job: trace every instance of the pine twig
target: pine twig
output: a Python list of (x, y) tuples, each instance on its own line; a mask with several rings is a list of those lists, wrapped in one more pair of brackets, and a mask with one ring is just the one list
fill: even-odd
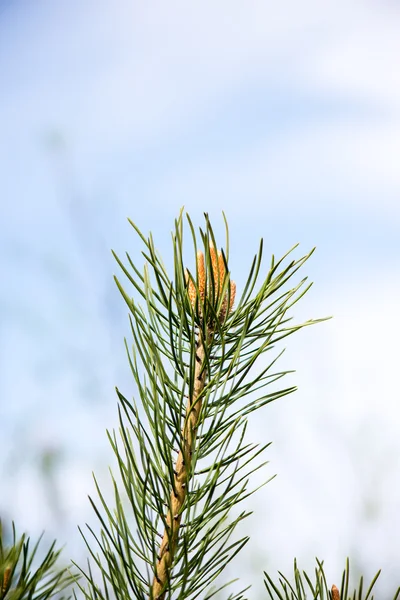
[[(173, 236), (174, 277), (167, 272), (150, 236), (146, 239), (134, 223), (130, 222), (144, 244), (145, 265), (142, 272), (127, 253), (129, 268), (114, 254), (118, 264), (140, 298), (145, 302), (144, 306), (126, 292), (117, 277), (116, 283), (129, 309), (133, 344), (127, 353), (140, 402), (128, 399), (118, 390), (120, 431), (107, 434), (118, 463), (119, 481), (112, 475), (115, 503), (114, 511), (96, 483), (100, 507), (90, 500), (101, 525), (100, 536), (88, 527), (100, 550), (98, 555), (84, 536), (92, 560), (102, 573), (102, 585), (97, 584), (90, 566), (80, 570), (85, 578), (85, 585), (78, 585), (86, 600), (132, 599), (166, 600), (176, 593), (182, 599), (210, 597), (216, 595), (215, 580), (248, 541), (248, 536), (230, 539), (238, 524), (251, 513), (245, 509), (232, 520), (229, 511), (256, 491), (249, 486), (251, 475), (266, 463), (258, 464), (258, 458), (268, 445), (259, 446), (245, 441), (248, 414), (296, 390), (294, 386), (268, 392), (268, 386), (286, 375), (289, 371), (275, 371), (276, 356), (255, 373), (253, 364), (276, 343), (302, 328), (319, 321), (311, 320), (292, 326), (288, 312), (309, 288), (305, 278), (290, 289), (282, 289), (311, 256), (312, 251), (297, 260), (285, 261), (293, 248), (278, 261), (272, 256), (269, 272), (259, 285), (263, 247), (262, 240), (235, 308), (236, 286), (229, 273), (229, 237), (227, 225), (225, 250), (219, 250), (207, 214), (205, 231), (199, 230), (204, 253), (199, 247), (195, 230), (188, 214), (187, 218), (196, 257), (196, 269), (189, 272), (184, 266), (182, 213), (175, 224)], [(125, 499), (129, 505), (129, 512), (124, 509)]]
[(190, 467), (193, 451), (195, 447), (198, 418), (201, 412), (202, 398), (206, 377), (204, 345), (201, 341), (200, 332), (196, 353), (195, 375), (193, 395), (188, 401), (184, 426), (182, 432), (182, 448), (179, 452), (176, 464), (173, 490), (170, 497), (170, 508), (167, 515), (165, 529), (159, 552), (157, 568), (152, 587), (152, 600), (164, 600), (166, 594), (170, 571), (172, 564), (177, 543), (183, 508), (187, 490), (187, 486), (190, 475)]

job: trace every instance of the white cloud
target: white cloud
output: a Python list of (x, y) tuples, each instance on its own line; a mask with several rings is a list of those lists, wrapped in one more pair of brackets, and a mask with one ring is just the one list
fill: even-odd
[[(327, 86), (334, 91), (374, 93), (378, 102), (385, 105), (398, 85), (395, 62), (400, 44), (395, 36), (396, 17), (378, 8), (366, 10), (365, 3), (328, 2), (320, 3), (311, 0), (305, 4), (289, 1), (271, 4), (256, 0), (245, 4), (238, 2), (205, 3), (161, 2), (146, 5), (127, 2), (77, 4), (74, 10), (55, 9), (47, 2), (42, 3), (42, 20), (30, 18), (27, 23), (16, 21), (13, 27), (23, 35), (13, 50), (13, 74), (3, 98), (3, 112), (15, 126), (17, 118), (25, 129), (58, 125), (75, 137), (79, 145), (102, 145), (153, 140), (170, 134), (172, 130), (182, 130), (222, 96), (230, 95), (232, 89), (246, 85), (255, 78), (294, 80), (319, 89)], [(379, 50), (380, 60), (374, 58), (374, 49)], [(371, 78), (371, 54), (375, 67)]]
[[(400, 178), (397, 160), (400, 148), (400, 78), (395, 58), (400, 54), (398, 31), (400, 16), (396, 8), (364, 2), (284, 2), (276, 4), (255, 1), (249, 3), (229, 2), (136, 4), (121, 1), (116, 4), (87, 2), (67, 11), (45, 1), (23, 19), (23, 13), (13, 23), (16, 39), (5, 36), (13, 45), (12, 62), (3, 65), (5, 90), (0, 101), (4, 123), (3, 136), (7, 173), (15, 181), (6, 195), (31, 198), (18, 187), (26, 184), (16, 178), (15, 170), (25, 169), (31, 190), (38, 184), (46, 188), (42, 201), (50, 193), (42, 178), (51, 166), (37, 163), (40, 135), (53, 127), (66, 134), (78, 165), (82, 165), (82, 176), (102, 183), (103, 171), (127, 173), (130, 153), (166, 147), (189, 130), (189, 146), (196, 148), (196, 124), (201, 124), (210, 111), (221, 110), (239, 89), (255, 93), (254, 83), (272, 82), (269, 93), (274, 93), (274, 85), (288, 84), (303, 97), (321, 97), (360, 106), (360, 115), (325, 116), (310, 114), (287, 127), (284, 121), (261, 140), (256, 129), (246, 142), (236, 141), (214, 153), (195, 156), (195, 164), (189, 163), (182, 147), (167, 174), (157, 173), (148, 184), (155, 198), (174, 205), (174, 210), (183, 204), (190, 208), (208, 197), (241, 213), (243, 197), (249, 209), (261, 214), (283, 204), (301, 215), (306, 210), (334, 212), (352, 207), (373, 215), (382, 210), (398, 219)], [(29, 174), (29, 165), (35, 164), (35, 174)], [(32, 137), (37, 140), (36, 159)]]

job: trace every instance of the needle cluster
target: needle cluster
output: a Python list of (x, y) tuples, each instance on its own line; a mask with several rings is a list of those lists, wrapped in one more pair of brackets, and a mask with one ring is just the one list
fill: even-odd
[[(195, 258), (193, 271), (184, 262), (184, 219), (182, 213), (175, 224), (172, 240), (174, 263), (173, 274), (168, 273), (156, 249), (151, 235), (147, 238), (131, 223), (143, 244), (144, 269), (139, 268), (127, 253), (127, 265), (115, 256), (133, 291), (129, 295), (117, 277), (117, 285), (130, 311), (132, 344), (127, 346), (128, 358), (136, 388), (136, 397), (130, 400), (118, 390), (120, 430), (108, 434), (118, 462), (118, 480), (113, 474), (114, 510), (98, 488), (100, 506), (91, 500), (101, 524), (101, 534), (94, 533), (100, 552), (96, 553), (87, 541), (88, 548), (102, 576), (103, 586), (97, 585), (91, 571), (85, 573), (89, 586), (82, 589), (88, 598), (107, 600), (112, 594), (119, 599), (135, 598), (152, 600), (201, 598), (209, 599), (218, 593), (217, 578), (248, 541), (248, 536), (235, 537), (236, 526), (250, 514), (247, 503), (240, 511), (241, 504), (255, 491), (251, 484), (251, 475), (266, 464), (263, 455), (268, 443), (260, 447), (246, 440), (247, 419), (249, 415), (274, 400), (292, 393), (296, 388), (276, 386), (287, 373), (275, 369), (277, 356), (267, 359), (276, 343), (314, 321), (293, 325), (289, 311), (310, 287), (305, 278), (290, 286), (290, 282), (313, 252), (296, 260), (290, 259), (290, 252), (277, 262), (273, 256), (268, 269), (262, 267), (263, 241), (249, 268), (249, 273), (239, 299), (230, 274), (228, 228), (224, 245), (219, 249), (207, 214), (204, 229), (197, 234), (188, 215), (186, 220)], [(229, 598), (242, 598), (242, 592)]]

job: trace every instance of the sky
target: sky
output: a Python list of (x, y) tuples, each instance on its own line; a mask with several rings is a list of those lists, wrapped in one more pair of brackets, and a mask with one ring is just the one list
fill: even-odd
[(182, 205), (200, 227), (204, 212), (209, 212), (217, 233), (223, 234), (222, 210), (227, 214), (231, 236), (231, 270), (239, 289), (262, 236), (267, 255), (279, 256), (299, 241), (298, 257), (316, 245), (317, 249), (304, 271), (315, 284), (294, 313), (296, 319), (335, 317), (290, 338), (281, 364), (297, 370), (289, 381), (300, 388), (294, 396), (269, 406), (250, 425), (251, 435), (261, 442), (270, 441), (268, 475), (279, 475), (252, 499), (252, 540), (238, 566), (245, 581), (265, 569), (289, 571), (295, 555), (309, 568), (315, 557), (324, 558), (329, 574), (341, 573), (346, 556), (354, 557), (354, 568), (369, 575), (383, 567), (382, 590), (394, 590), (400, 554), (400, 460), (398, 364), (400, 273), (400, 68), (400, 4), (394, 0), (333, 1), (165, 2), (6, 0), (0, 2), (0, 262), (0, 434), (4, 451), (0, 460), (0, 512), (24, 530), (56, 536), (75, 558), (83, 549), (76, 526), (92, 518), (86, 494), (93, 493), (92, 470), (108, 486), (107, 467), (113, 461), (104, 430), (117, 424), (115, 385), (129, 394), (133, 389), (122, 339), (130, 334), (126, 308), (112, 280), (118, 270), (109, 251), (130, 252), (140, 261), (141, 246), (126, 218), (131, 218), (145, 232), (152, 231), (161, 254), (171, 261), (170, 231)]

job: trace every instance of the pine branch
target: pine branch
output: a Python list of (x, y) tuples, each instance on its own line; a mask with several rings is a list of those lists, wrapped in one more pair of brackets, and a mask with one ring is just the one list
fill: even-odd
[(12, 534), (10, 542), (6, 543), (3, 527), (0, 520), (0, 600), (48, 600), (55, 598), (61, 600), (71, 597), (71, 593), (67, 596), (61, 595), (62, 591), (69, 587), (76, 578), (65, 568), (58, 566), (61, 550), (55, 550), (55, 542), (53, 542), (42, 560), (38, 560), (38, 554), (41, 538), (31, 547), (30, 538), (24, 534), (18, 539), (14, 523), (12, 527)]
[[(157, 252), (151, 235), (147, 238), (131, 223), (144, 245), (145, 268), (141, 271), (127, 253), (128, 267), (115, 255), (118, 263), (134, 290), (134, 298), (128, 294), (117, 278), (116, 283), (131, 313), (130, 321), (133, 344), (127, 353), (139, 400), (128, 400), (118, 389), (120, 425), (119, 435), (111, 431), (109, 439), (118, 462), (119, 482), (112, 475), (115, 509), (97, 487), (101, 506), (90, 500), (101, 524), (100, 536), (92, 530), (100, 552), (96, 553), (86, 539), (90, 554), (102, 576), (103, 586), (95, 582), (91, 569), (82, 571), (88, 586), (79, 586), (87, 599), (108, 600), (111, 591), (118, 600), (135, 598), (155, 600), (200, 598), (212, 598), (217, 591), (212, 583), (248, 541), (248, 536), (236, 540), (234, 535), (237, 525), (249, 515), (249, 511), (234, 512), (255, 490), (249, 486), (253, 473), (266, 464), (262, 457), (268, 443), (261, 447), (246, 441), (247, 416), (269, 402), (293, 392), (296, 387), (272, 388), (288, 372), (275, 370), (277, 356), (255, 372), (255, 366), (283, 338), (316, 321), (292, 325), (288, 313), (309, 287), (304, 279), (287, 290), (287, 284), (312, 254), (290, 261), (289, 255), (276, 262), (273, 257), (266, 277), (255, 292), (261, 271), (263, 243), (254, 259), (247, 280), (235, 308), (236, 286), (230, 275), (228, 230), (224, 250), (219, 250), (208, 217), (198, 239), (189, 216), (187, 220), (196, 259), (194, 270), (185, 269), (183, 255), (183, 216), (179, 215), (173, 235), (174, 272), (171, 278)], [(243, 598), (242, 592), (232, 598)]]
[[(317, 565), (314, 574), (314, 582), (305, 571), (302, 572), (298, 569), (296, 559), (294, 562), (294, 575), (292, 582), (279, 571), (279, 582), (274, 582), (268, 573), (264, 572), (265, 578), (264, 583), (270, 600), (307, 600), (309, 591), (313, 600), (374, 600), (372, 593), (375, 585), (380, 575), (381, 570), (375, 575), (366, 591), (364, 593), (364, 580), (361, 576), (358, 586), (353, 592), (349, 591), (350, 583), (350, 564), (348, 558), (342, 575), (340, 589), (334, 584), (329, 588), (325, 574), (323, 562), (316, 559)], [(394, 595), (393, 600), (399, 600), (400, 596), (400, 586)]]

